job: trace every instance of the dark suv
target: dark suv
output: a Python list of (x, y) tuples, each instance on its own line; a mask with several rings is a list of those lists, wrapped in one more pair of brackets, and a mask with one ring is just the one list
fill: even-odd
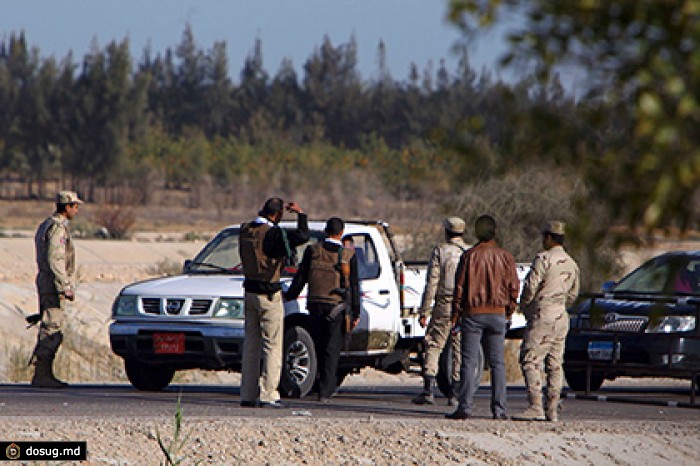
[(651, 259), (618, 282), (609, 282), (603, 285), (602, 293), (588, 295), (570, 310), (571, 328), (566, 341), (564, 370), (569, 387), (577, 391), (598, 390), (605, 379), (611, 380), (619, 376), (644, 377), (672, 377), (694, 379), (699, 385), (700, 368), (700, 251), (687, 252), (670, 252)]

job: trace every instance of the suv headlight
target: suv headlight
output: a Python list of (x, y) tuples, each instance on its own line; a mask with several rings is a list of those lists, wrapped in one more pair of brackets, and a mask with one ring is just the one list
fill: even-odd
[(647, 333), (664, 333), (685, 332), (689, 332), (694, 330), (696, 326), (696, 320), (695, 316), (665, 316), (658, 321), (650, 324), (645, 331)]
[(213, 317), (218, 318), (240, 319), (244, 318), (244, 302), (242, 299), (230, 298), (220, 298), (213, 313)]
[(113, 316), (127, 316), (136, 315), (138, 312), (138, 297), (134, 295), (119, 295), (115, 301), (113, 305)]

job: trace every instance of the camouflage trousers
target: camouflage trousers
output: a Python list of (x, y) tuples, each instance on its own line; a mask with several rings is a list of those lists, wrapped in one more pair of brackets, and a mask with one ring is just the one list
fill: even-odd
[(540, 318), (530, 321), (522, 342), (520, 353), (520, 362), (530, 400), (542, 400), (542, 383), (543, 363), (547, 379), (547, 387), (548, 397), (558, 397), (563, 385), (563, 362), (565, 342), (569, 327), (569, 315), (565, 311), (553, 320)]
[(41, 318), (36, 345), (31, 358), (30, 364), (37, 360), (53, 360), (54, 357), (63, 339), (62, 329), (66, 314), (65, 309), (67, 301), (55, 293), (43, 293), (39, 295)]
[[(451, 328), (451, 298), (439, 298), (436, 302), (432, 312), (431, 318), (426, 329), (424, 340), (425, 345), (423, 375), (426, 376), (435, 377), (439, 369), (439, 364), (440, 356), (450, 336)], [(455, 381), (459, 380), (459, 374), (461, 362), (461, 333), (458, 332), (456, 335), (452, 335), (451, 341), (452, 355), (451, 380)]]

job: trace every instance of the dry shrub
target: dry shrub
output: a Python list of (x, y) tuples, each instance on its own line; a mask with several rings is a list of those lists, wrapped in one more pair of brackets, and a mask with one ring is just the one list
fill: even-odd
[(33, 373), (33, 367), (28, 364), (33, 348), (34, 343), (32, 342), (26, 345), (18, 345), (3, 343), (3, 353), (5, 356), (5, 371), (6, 380), (12, 382), (22, 382), (30, 380)]
[(136, 220), (135, 214), (132, 206), (124, 204), (104, 204), (97, 207), (95, 214), (95, 222), (99, 225), (107, 229), (111, 238), (118, 239), (124, 239), (128, 238), (129, 233)]
[[(514, 254), (518, 261), (529, 261), (541, 248), (541, 227), (548, 219), (559, 219), (570, 223), (574, 219), (573, 206), (576, 196), (581, 192), (582, 184), (576, 177), (557, 169), (537, 168), (503, 176), (478, 180), (468, 185), (456, 199), (455, 211), (462, 215), (470, 227), (480, 215), (490, 215), (495, 218), (498, 226), (497, 232), (500, 243)], [(472, 242), (477, 242), (472, 228), (467, 228), (466, 237)]]
[(441, 220), (446, 216), (455, 215), (462, 217), (467, 223), (465, 241), (472, 244), (476, 242), (472, 226), (478, 217), (485, 214), (493, 216), (496, 220), (498, 228), (498, 242), (514, 254), (517, 261), (529, 263), (541, 248), (541, 228), (547, 220), (558, 219), (568, 223), (566, 246), (581, 268), (583, 290), (596, 290), (600, 284), (617, 271), (619, 262), (613, 238), (608, 235), (611, 223), (605, 209), (587, 202), (587, 191), (580, 179), (574, 174), (554, 167), (539, 167), (505, 175), (473, 180), (440, 207), (435, 209), (415, 209), (407, 235), (405, 258), (413, 260), (426, 259), (433, 245), (442, 240)]
[(183, 264), (166, 258), (159, 262), (147, 268), (146, 271), (149, 275), (156, 277), (162, 277), (173, 276), (181, 274), (183, 270)]

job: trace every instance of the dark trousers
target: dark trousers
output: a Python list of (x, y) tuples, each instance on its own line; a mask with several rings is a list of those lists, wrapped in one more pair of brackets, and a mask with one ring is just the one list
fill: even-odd
[(458, 395), (458, 411), (471, 414), (473, 402), (475, 380), (474, 376), (479, 355), (479, 345), (484, 344), (484, 352), (488, 357), (491, 373), (491, 411), (495, 417), (506, 413), (507, 406), (506, 395), (506, 379), (504, 357), (504, 350), (506, 326), (505, 316), (501, 314), (478, 314), (462, 317), (461, 322), (462, 339), (461, 344), (462, 359), (460, 375), (462, 383)]
[(309, 303), (308, 308), (311, 319), (312, 329), (312, 336), (316, 350), (318, 365), (318, 371), (320, 375), (319, 386), (319, 398), (329, 398), (334, 394), (337, 387), (337, 369), (344, 338), (342, 328), (345, 314), (341, 313), (333, 319), (329, 319), (329, 314), (335, 305), (322, 303)]

